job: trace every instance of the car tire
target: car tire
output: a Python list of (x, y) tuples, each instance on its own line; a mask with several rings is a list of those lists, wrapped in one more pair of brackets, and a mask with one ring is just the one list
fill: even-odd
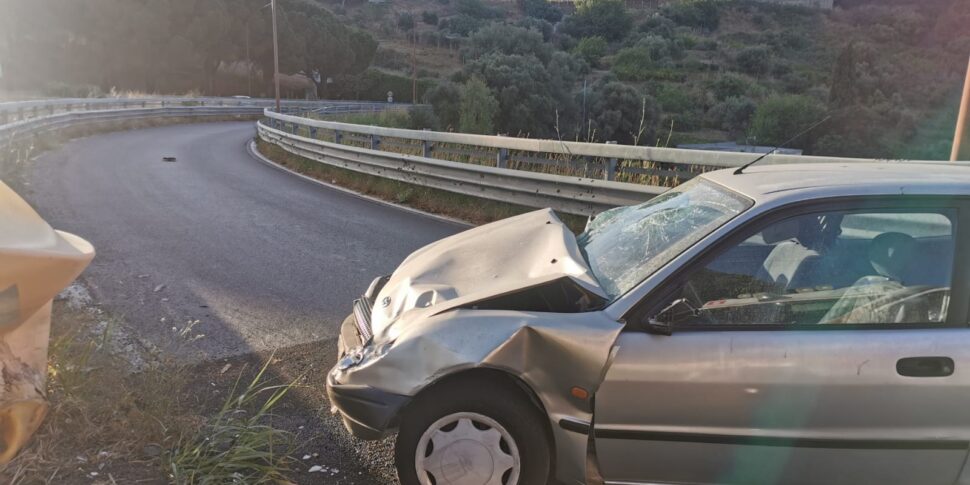
[[(442, 384), (417, 397), (402, 413), (395, 448), (395, 460), (400, 481), (403, 485), (493, 483), (531, 485), (547, 484), (550, 474), (550, 445), (544, 422), (547, 418), (535, 405), (523, 396), (521, 389), (504, 378), (453, 381)], [(444, 444), (436, 455), (434, 447), (436, 442)], [(418, 447), (424, 447), (423, 457), (418, 456)], [(512, 456), (512, 468), (504, 468)], [(497, 448), (493, 440), (497, 433), (499, 437)]]

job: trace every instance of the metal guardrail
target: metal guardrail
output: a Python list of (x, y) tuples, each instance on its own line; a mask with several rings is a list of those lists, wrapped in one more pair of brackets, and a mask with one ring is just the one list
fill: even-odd
[[(77, 124), (151, 118), (240, 116), (256, 118), (263, 114), (265, 107), (273, 105), (276, 101), (264, 99), (210, 98), (181, 98), (168, 97), (139, 99), (119, 98), (71, 99), (42, 100), (0, 103), (0, 144), (8, 143), (26, 136), (33, 136)], [(332, 101), (298, 101), (286, 100), (281, 104), (285, 112), (307, 113), (311, 112), (332, 114), (382, 111), (391, 108), (403, 109), (409, 105), (390, 105), (383, 103)]]
[[(662, 187), (524, 171), (506, 168), (438, 159), (427, 156), (392, 152), (380, 150), (381, 139), (371, 135), (368, 147), (350, 146), (337, 141), (327, 141), (316, 138), (318, 133), (311, 129), (308, 136), (297, 134), (291, 123), (291, 132), (285, 131), (282, 126), (273, 127), (261, 120), (257, 125), (260, 138), (276, 145), (293, 154), (345, 169), (446, 191), (533, 207), (549, 207), (563, 212), (580, 215), (592, 215), (613, 207), (638, 203), (648, 199), (667, 189)], [(341, 124), (341, 127), (350, 126), (357, 130), (369, 131), (377, 127)]]
[[(590, 215), (611, 207), (639, 202), (706, 171), (741, 166), (754, 160), (758, 154), (548, 140), (389, 128), (311, 119), (266, 109), (258, 127), (261, 139), (277, 144), (292, 153), (347, 169), (460, 193), (536, 207), (549, 207), (573, 214)], [(868, 159), (771, 154), (761, 164), (874, 162)], [(907, 161), (906, 163), (942, 163), (938, 161)]]
[[(203, 97), (180, 97), (165, 96), (144, 98), (69, 98), (6, 102), (0, 103), (0, 125), (16, 121), (68, 112), (126, 109), (134, 108), (169, 107), (242, 107), (267, 108), (275, 105), (275, 100), (262, 98), (225, 98)], [(297, 112), (323, 110), (327, 112), (344, 110), (363, 111), (381, 111), (390, 106), (407, 106), (405, 105), (391, 105), (379, 102), (338, 101), (320, 100), (313, 101), (297, 100), (280, 100), (284, 112)]]

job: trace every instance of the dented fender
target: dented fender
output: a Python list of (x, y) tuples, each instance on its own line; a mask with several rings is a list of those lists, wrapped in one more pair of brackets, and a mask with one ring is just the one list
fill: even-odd
[(330, 377), (340, 385), (369, 386), (394, 395), (414, 396), (441, 378), (474, 368), (488, 368), (501, 370), (519, 378), (535, 393), (548, 415), (556, 446), (560, 476), (575, 477), (585, 475), (586, 436), (564, 430), (557, 424), (564, 418), (589, 422), (592, 418), (591, 401), (572, 396), (571, 389), (579, 386), (592, 396), (600, 385), (610, 359), (611, 351), (623, 325), (599, 311), (579, 313), (552, 313), (491, 310), (458, 309), (425, 318), (419, 325), (402, 325), (402, 331), (381, 355), (346, 370), (334, 369)]

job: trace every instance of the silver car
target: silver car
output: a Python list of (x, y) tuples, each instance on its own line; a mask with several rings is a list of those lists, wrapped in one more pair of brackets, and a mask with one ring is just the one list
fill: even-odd
[(577, 238), (547, 209), (471, 229), (412, 253), (390, 276), (378, 278), (355, 304), (340, 333), (340, 360), (326, 378), (332, 404), (353, 434), (371, 440), (397, 429), (396, 464), (403, 484), (540, 484), (552, 479), (567, 483), (742, 483), (901, 484), (970, 483), (970, 467), (965, 467), (970, 441), (970, 169), (961, 165), (884, 163), (779, 165), (706, 173), (643, 204), (600, 213)]

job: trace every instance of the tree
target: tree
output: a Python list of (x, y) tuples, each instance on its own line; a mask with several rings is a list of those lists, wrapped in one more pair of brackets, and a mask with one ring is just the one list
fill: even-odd
[(479, 30), (470, 37), (467, 48), (463, 50), (463, 57), (467, 60), (473, 60), (490, 53), (498, 53), (508, 55), (531, 55), (536, 57), (544, 64), (548, 63), (552, 53), (552, 49), (550, 45), (544, 42), (542, 34), (534, 30), (504, 24), (492, 23)]
[(563, 29), (565, 33), (577, 38), (599, 36), (609, 41), (620, 41), (629, 33), (633, 25), (633, 20), (622, 0), (577, 0), (575, 13), (564, 20)]
[(698, 27), (708, 30), (715, 30), (719, 25), (720, 17), (719, 0), (681, 0), (669, 3), (663, 7), (661, 11), (663, 15), (669, 18), (678, 24), (686, 26)]
[(763, 45), (759, 46), (748, 47), (739, 52), (735, 59), (736, 63), (741, 71), (754, 76), (761, 76), (767, 73), (771, 66), (771, 52), (768, 47)]
[(409, 32), (415, 28), (415, 21), (413, 15), (409, 12), (403, 12), (398, 16), (397, 24), (399, 29), (405, 32)]
[(730, 97), (715, 105), (708, 111), (707, 116), (709, 126), (727, 131), (733, 134), (740, 134), (745, 132), (753, 115), (757, 108), (755, 103), (750, 98), (737, 96)]
[(422, 11), (422, 20), (425, 24), (432, 25), (438, 25), (439, 19), (438, 15), (434, 12), (426, 11)]
[[(822, 119), (825, 113), (825, 107), (813, 98), (799, 95), (777, 95), (771, 97), (758, 106), (752, 121), (750, 134), (756, 138), (758, 144), (765, 145), (779, 145), (784, 143), (789, 139)], [(797, 138), (791, 142), (789, 147), (810, 150), (819, 134), (810, 132)]]
[(526, 16), (541, 19), (553, 23), (557, 23), (562, 19), (563, 15), (562, 11), (557, 7), (545, 0), (518, 0), (518, 5), (521, 10)]
[(457, 129), (460, 122), (460, 107), (462, 90), (461, 86), (449, 81), (446, 81), (438, 84), (426, 92), (422, 102), (432, 105), (435, 114), (445, 129)]
[(464, 133), (483, 134), (493, 134), (494, 118), (498, 109), (498, 103), (486, 84), (480, 78), (472, 78), (463, 85), (461, 96), (459, 130)]
[(582, 38), (573, 50), (573, 53), (584, 59), (590, 64), (594, 64), (605, 55), (608, 47), (606, 40), (603, 37), (597, 36), (587, 37)]
[(590, 141), (616, 141), (626, 144), (642, 143), (643, 141), (652, 139), (658, 119), (656, 105), (653, 99), (630, 86), (607, 78), (594, 85), (589, 97), (589, 121), (587, 127), (583, 127)]

